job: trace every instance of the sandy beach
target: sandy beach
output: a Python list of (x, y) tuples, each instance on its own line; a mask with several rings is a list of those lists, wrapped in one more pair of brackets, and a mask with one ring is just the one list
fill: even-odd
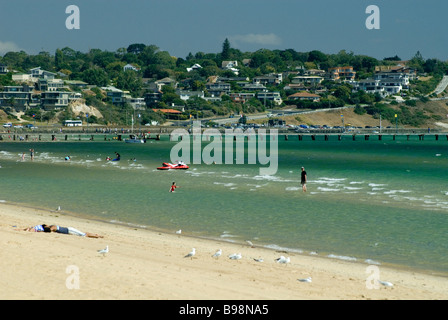
[[(156, 300), (358, 300), (419, 300), (448, 299), (448, 278), (381, 266), (370, 266), (365, 263), (338, 260), (315, 255), (280, 252), (246, 244), (240, 244), (204, 239), (181, 234), (142, 229), (73, 217), (60, 212), (29, 208), (0, 202), (0, 288), (0, 299), (7, 300), (25, 299), (30, 300), (62, 299), (67, 300), (124, 300), (133, 299)], [(21, 229), (43, 223), (75, 228), (85, 232), (98, 233), (104, 237), (99, 239), (54, 233), (28, 232)], [(281, 256), (290, 257), (290, 264), (280, 264), (274, 260)], [(391, 282), (393, 286), (382, 285), (372, 279), (377, 273), (380, 280)], [(234, 253), (241, 253), (241, 260), (232, 260), (227, 257)], [(102, 255), (96, 251), (109, 246), (109, 253)], [(193, 249), (197, 249), (193, 258), (184, 258)], [(220, 258), (211, 257), (219, 249), (223, 250)], [(312, 282), (298, 281), (310, 277)], [(253, 258), (262, 258), (264, 262), (257, 262)]]

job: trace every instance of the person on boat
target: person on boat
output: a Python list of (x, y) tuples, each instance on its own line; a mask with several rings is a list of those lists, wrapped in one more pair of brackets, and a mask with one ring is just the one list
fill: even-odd
[(175, 192), (175, 189), (178, 188), (178, 187), (175, 182), (173, 182), (170, 188), (169, 192)]

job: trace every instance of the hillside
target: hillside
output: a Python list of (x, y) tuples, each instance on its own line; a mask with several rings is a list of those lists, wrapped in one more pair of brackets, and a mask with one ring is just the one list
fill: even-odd
[[(345, 125), (349, 124), (353, 126), (360, 127), (370, 126), (374, 127), (380, 125), (380, 118), (367, 114), (360, 115), (355, 113), (353, 108), (347, 108), (343, 110), (321, 111), (307, 113), (299, 116), (287, 116), (281, 117), (289, 124), (300, 125), (298, 124), (316, 125), (341, 126), (342, 122), (341, 113), (343, 116)], [(398, 112), (403, 112), (402, 107), (409, 112), (410, 115), (416, 117), (422, 114), (426, 119), (422, 119), (422, 124), (418, 126), (405, 125), (399, 124), (400, 128), (442, 128), (446, 129), (448, 126), (448, 106), (445, 99), (440, 101), (429, 101), (425, 103), (418, 101), (415, 107), (402, 105), (389, 106)], [(383, 127), (391, 126), (394, 127), (395, 123), (382, 118), (381, 123)]]

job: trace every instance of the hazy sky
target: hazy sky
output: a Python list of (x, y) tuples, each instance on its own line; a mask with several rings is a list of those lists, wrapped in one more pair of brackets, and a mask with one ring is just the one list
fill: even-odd
[[(47, 51), (53, 54), (57, 48), (69, 47), (84, 53), (93, 48), (111, 51), (136, 43), (153, 44), (175, 56), (184, 58), (191, 52), (217, 53), (221, 51), (223, 41), (228, 38), (232, 47), (245, 51), (255, 51), (259, 49), (293, 49), (300, 52), (319, 50), (325, 53), (336, 53), (342, 50), (371, 56), (379, 59), (397, 55), (403, 59), (412, 58), (419, 50), (425, 59), (430, 58), (448, 60), (448, 34), (447, 25), (448, 1), (442, 0), (292, 0), (119, 0), (0, 0), (0, 56), (9, 51), (23, 50), (30, 54)], [(366, 19), (371, 15), (365, 12), (368, 5), (376, 5), (380, 10), (380, 29), (366, 29)], [(68, 5), (76, 5), (80, 11), (80, 29), (66, 29), (66, 21), (70, 14), (65, 13)]]

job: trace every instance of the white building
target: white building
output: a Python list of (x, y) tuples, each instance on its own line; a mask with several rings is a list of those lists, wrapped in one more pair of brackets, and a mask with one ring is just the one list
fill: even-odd
[(272, 101), (276, 104), (279, 105), (283, 102), (281, 98), (280, 92), (274, 92), (264, 91), (262, 92), (258, 92), (257, 95), (257, 99), (259, 99), (261, 101)]

